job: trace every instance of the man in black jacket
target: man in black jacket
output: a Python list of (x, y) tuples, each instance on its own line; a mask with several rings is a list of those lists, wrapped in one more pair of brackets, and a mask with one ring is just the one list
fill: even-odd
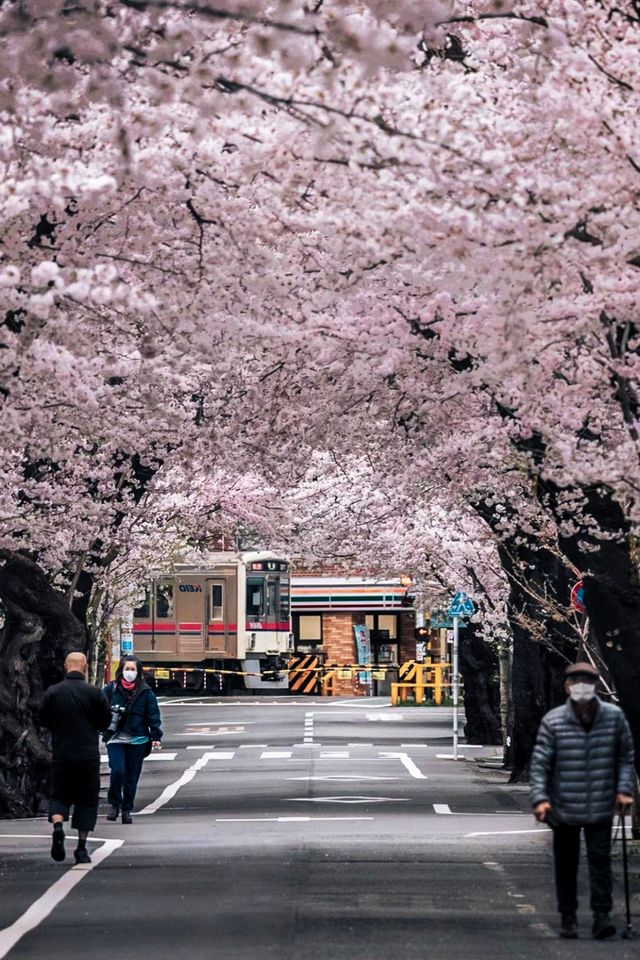
[(52, 732), (52, 769), (48, 819), (53, 823), (51, 857), (60, 863), (65, 857), (63, 822), (69, 819), (69, 808), (73, 805), (72, 827), (78, 831), (78, 843), (75, 853), (76, 863), (91, 863), (90, 857), (86, 849), (86, 840), (89, 832), (94, 830), (97, 818), (100, 783), (99, 733), (109, 726), (111, 715), (109, 704), (101, 690), (87, 683), (88, 664), (83, 653), (70, 653), (65, 660), (65, 679), (47, 690), (41, 703), (40, 722)]

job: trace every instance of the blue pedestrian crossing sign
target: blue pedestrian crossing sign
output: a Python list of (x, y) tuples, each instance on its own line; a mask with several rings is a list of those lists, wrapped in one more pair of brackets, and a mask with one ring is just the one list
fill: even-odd
[(462, 591), (457, 591), (454, 596), (448, 611), (449, 616), (459, 618), (472, 616), (475, 612), (475, 607), (471, 598)]

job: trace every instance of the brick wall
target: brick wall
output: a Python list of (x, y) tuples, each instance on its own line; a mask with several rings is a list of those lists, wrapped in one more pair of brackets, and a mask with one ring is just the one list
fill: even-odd
[[(338, 613), (323, 613), (323, 647), (327, 661), (343, 664), (354, 664), (357, 660), (355, 637), (353, 629), (354, 624), (364, 622), (364, 615), (345, 612)], [(350, 680), (336, 679), (336, 695), (342, 696), (357, 695), (364, 695), (367, 691), (367, 687), (361, 687), (355, 676)]]

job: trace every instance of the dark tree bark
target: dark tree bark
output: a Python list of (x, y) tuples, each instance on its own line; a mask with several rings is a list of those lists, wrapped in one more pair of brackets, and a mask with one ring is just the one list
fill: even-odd
[(620, 704), (628, 718), (634, 737), (636, 752), (636, 769), (640, 775), (640, 579), (637, 557), (634, 553), (630, 527), (621, 507), (601, 488), (591, 488), (586, 491), (588, 511), (607, 538), (585, 537), (568, 539), (562, 542), (562, 548), (583, 573), (585, 605), (591, 628), (591, 635), (595, 638), (599, 652), (607, 668)]
[(466, 721), (464, 729), (465, 736), (468, 742), (497, 745), (502, 743), (500, 724), (500, 702), (497, 652), (482, 638), (478, 635), (474, 624), (469, 624), (460, 629), (460, 670), (464, 685), (464, 704)]
[(0, 601), (4, 614), (4, 623), (0, 631), (0, 817), (34, 816), (38, 813), (46, 792), (50, 758), (48, 734), (39, 727), (37, 720), (38, 706), (45, 689), (63, 677), (63, 659), (69, 651), (85, 649), (85, 632), (82, 625), (71, 612), (64, 595), (52, 588), (44, 571), (25, 554), (0, 549)]

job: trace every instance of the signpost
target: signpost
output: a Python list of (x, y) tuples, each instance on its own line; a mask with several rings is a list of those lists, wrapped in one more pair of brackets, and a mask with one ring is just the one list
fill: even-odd
[(459, 591), (455, 594), (447, 614), (453, 619), (452, 682), (453, 718), (453, 759), (458, 760), (459, 718), (459, 618), (473, 615), (475, 608), (471, 599), (463, 592)]
[(571, 589), (570, 599), (572, 608), (578, 612), (583, 613), (585, 612), (584, 594), (584, 588), (583, 581), (579, 580)]

